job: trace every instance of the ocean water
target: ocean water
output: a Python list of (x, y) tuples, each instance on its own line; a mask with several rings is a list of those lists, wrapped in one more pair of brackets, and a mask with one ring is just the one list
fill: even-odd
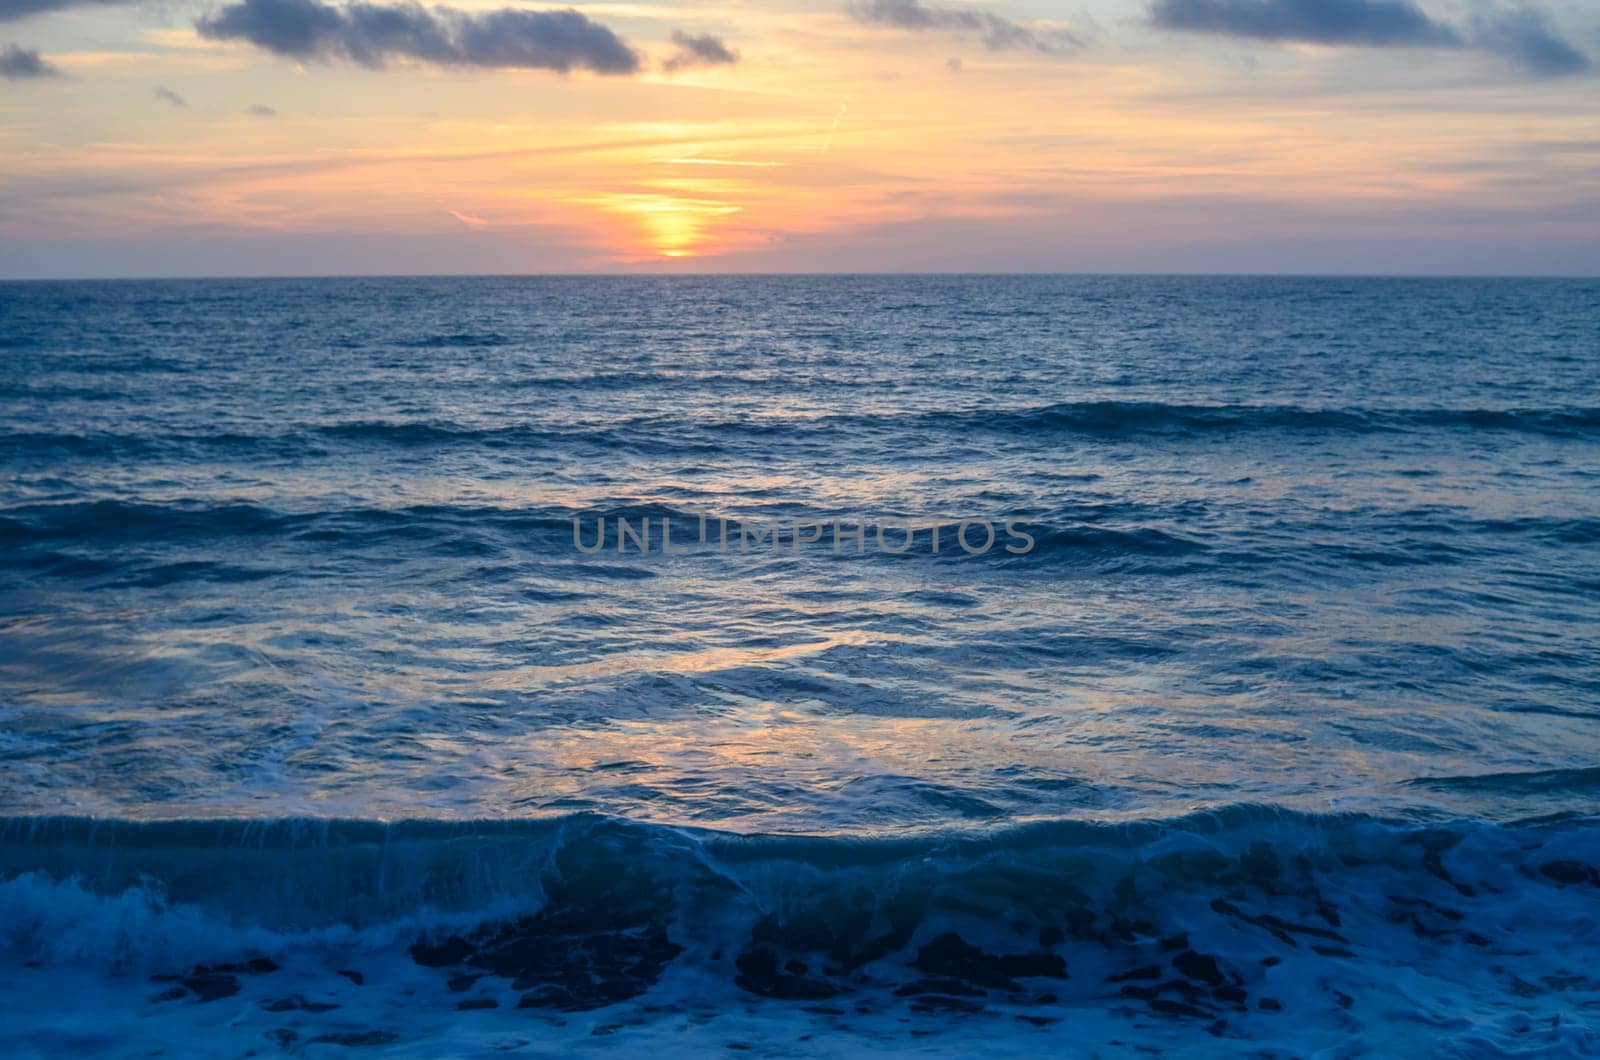
[(0, 1023), (7, 1055), (918, 1054), (1600, 1056), (1600, 281), (1022, 277), (763, 277), (320, 280), (0, 284)]

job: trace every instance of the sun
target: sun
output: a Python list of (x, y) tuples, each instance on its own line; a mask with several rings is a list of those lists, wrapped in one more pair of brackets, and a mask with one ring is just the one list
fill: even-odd
[(711, 227), (717, 220), (741, 212), (742, 206), (727, 201), (648, 193), (611, 194), (593, 202), (601, 208), (630, 220), (638, 229), (635, 237), (651, 256), (672, 259), (694, 257), (709, 250)]

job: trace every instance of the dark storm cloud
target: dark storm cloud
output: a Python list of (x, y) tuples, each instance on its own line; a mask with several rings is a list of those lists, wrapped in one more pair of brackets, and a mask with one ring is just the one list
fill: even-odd
[(349, 61), (377, 70), (389, 59), (403, 58), (449, 66), (544, 69), (565, 73), (579, 68), (602, 74), (632, 74), (640, 69), (640, 56), (610, 30), (574, 10), (533, 11), (511, 8), (482, 13), (460, 12), (444, 7), (426, 9), (415, 3), (382, 5), (358, 2), (336, 5), (313, 0), (241, 0), (195, 22), (201, 36), (219, 40), (243, 40), (278, 55), (301, 60)]
[(1154, 0), (1149, 13), (1154, 24), (1162, 28), (1272, 41), (1293, 41), (1324, 44), (1380, 46), (1459, 46), (1463, 39), (1453, 27), (1436, 21), (1407, 0)]
[(1521, 9), (1478, 20), (1475, 26), (1474, 42), (1482, 49), (1507, 58), (1528, 72), (1541, 77), (1565, 76), (1587, 72), (1593, 65), (1589, 57), (1556, 34), (1543, 13), (1530, 9)]
[(61, 76), (61, 72), (42, 57), (38, 51), (23, 48), (14, 44), (0, 48), (0, 77), (10, 81), (45, 78)]
[(730, 48), (720, 39), (710, 34), (691, 35), (680, 31), (674, 31), (672, 39), (678, 51), (663, 64), (667, 71), (704, 66), (720, 65), (738, 63), (739, 54)]
[(980, 34), (984, 45), (991, 50), (1025, 49), (1053, 52), (1081, 46), (1082, 41), (1067, 31), (1036, 32), (1009, 20), (985, 11), (957, 10), (926, 6), (919, 0), (852, 0), (847, 10), (856, 21), (914, 31), (955, 31)]

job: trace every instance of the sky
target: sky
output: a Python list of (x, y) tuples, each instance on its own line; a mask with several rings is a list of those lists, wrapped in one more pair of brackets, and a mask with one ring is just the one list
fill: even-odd
[(436, 5), (376, 0), (0, 0), (0, 277), (637, 272), (1137, 272), (1600, 275), (1600, 5), (1590, 0), (836, 0), (674, 0), (547, 4), (462, 0)]

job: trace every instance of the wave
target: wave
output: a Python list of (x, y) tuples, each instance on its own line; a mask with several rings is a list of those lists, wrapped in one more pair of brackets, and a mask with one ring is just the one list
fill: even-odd
[[(60, 993), (104, 997), (106, 975), (123, 998), (125, 1034), (182, 1037), (208, 1019), (239, 1042), (382, 1044), (429, 1037), (435, 1054), (488, 1027), (519, 1028), (542, 1011), (584, 1043), (621, 1025), (681, 1033), (699, 1019), (735, 1013), (761, 1040), (794, 1041), (797, 1025), (839, 1042), (893, 1043), (967, 1027), (1024, 1056), (1045, 1044), (1017, 1033), (1056, 1024), (1090, 1040), (1193, 1047), (1196, 1034), (1282, 1045), (1298, 1056), (1347, 1043), (1352, 1034), (1413, 1030), (1435, 1055), (1591, 1055), (1600, 1042), (1591, 1000), (1600, 990), (1587, 956), (1600, 948), (1600, 819), (1554, 818), (1511, 824), (1401, 821), (1242, 806), (1179, 818), (1114, 824), (1050, 819), (1002, 828), (867, 838), (733, 834), (592, 816), (483, 821), (3, 819), (0, 841), (0, 987), (32, 991), (12, 1023), (44, 1056), (59, 1052)], [(495, 1008), (511, 1023), (481, 1023)]]
[(294, 518), (256, 504), (156, 503), (104, 499), (91, 501), (30, 505), (11, 508), (0, 519), (0, 541), (16, 542), (78, 540), (126, 541), (159, 538), (192, 538), (202, 536), (236, 536), (280, 530), (288, 526)]
[(1100, 553), (1115, 556), (1131, 555), (1148, 556), (1192, 556), (1209, 551), (1208, 546), (1192, 537), (1149, 527), (1114, 528), (1086, 525), (1061, 528), (1033, 526), (1037, 540), (1035, 551), (1043, 555), (1064, 554), (1070, 557), (1091, 553)]
[[(617, 501), (586, 507), (449, 504), (285, 510), (247, 501), (210, 503), (197, 499), (147, 502), (105, 499), (18, 505), (0, 510), (0, 542), (20, 548), (8, 565), (68, 576), (87, 572), (77, 547), (167, 543), (252, 544), (281, 541), (295, 547), (371, 549), (390, 544), (437, 554), (472, 556), (536, 552), (548, 558), (579, 558), (573, 538), (575, 520), (586, 549), (599, 540), (598, 522), (605, 520), (603, 555), (617, 555), (618, 520), (627, 519), (635, 532), (650, 523), (650, 551), (660, 554), (663, 520), (671, 522), (674, 551), (691, 555), (721, 550), (758, 557), (775, 553), (770, 536), (741, 543), (741, 524), (754, 534), (777, 530), (783, 557), (835, 558), (829, 521), (837, 517), (844, 526), (839, 560), (856, 560), (853, 529), (863, 527), (862, 558), (876, 562), (1083, 565), (1175, 573), (1211, 564), (1240, 569), (1281, 564), (1284, 556), (1267, 543), (1296, 529), (1279, 521), (1260, 527), (1218, 528), (1208, 512), (1191, 504), (1074, 506), (1024, 515), (973, 512), (967, 538), (975, 553), (962, 549), (953, 515), (943, 521), (936, 553), (928, 519), (871, 517), (852, 512), (800, 511), (782, 503), (752, 515), (727, 515), (728, 544), (721, 549), (717, 512), (701, 513), (666, 503)], [(1453, 509), (1343, 512), (1350, 539), (1338, 537), (1341, 524), (1318, 512), (1316, 525), (1327, 537), (1314, 548), (1301, 549), (1305, 562), (1430, 565), (1452, 563), (1515, 538), (1577, 544), (1600, 540), (1600, 520), (1582, 517), (1470, 518)], [(266, 576), (266, 569), (191, 557), (181, 563), (129, 568), (129, 577), (169, 580)], [(823, 524), (821, 539), (796, 549), (792, 544), (795, 520), (808, 527)], [(1358, 537), (1389, 541), (1383, 549), (1354, 543)], [(995, 535), (987, 551), (982, 549), (986, 521)], [(707, 518), (705, 542), (699, 540), (701, 514)], [(630, 539), (627, 552), (638, 557), (638, 539)], [(915, 529), (907, 547), (906, 525)]]
[(466, 540), (476, 535), (495, 535), (534, 542), (553, 535), (571, 547), (574, 518), (582, 518), (591, 537), (595, 519), (628, 519), (635, 525), (669, 518), (680, 529), (695, 523), (698, 515), (660, 504), (620, 504), (599, 509), (523, 508), (444, 504), (397, 507), (352, 507), (293, 512), (245, 502), (216, 504), (184, 499), (165, 503), (102, 499), (16, 506), (0, 513), (0, 542), (23, 543), (180, 541), (273, 535), (320, 543), (342, 540), (370, 543), (398, 538)]
[(506, 425), (476, 428), (445, 422), (413, 421), (352, 421), (312, 428), (312, 433), (320, 437), (383, 443), (396, 446), (439, 445), (470, 443), (496, 448), (505, 447), (530, 448), (571, 443), (584, 440), (605, 441), (609, 436), (607, 432), (569, 432), (526, 425)]
[[(440, 555), (485, 556), (519, 553), (581, 561), (573, 530), (587, 550), (603, 543), (595, 558), (619, 556), (620, 519), (637, 535), (649, 524), (648, 552), (661, 556), (663, 520), (671, 522), (673, 551), (688, 555), (726, 553), (749, 558), (866, 560), (870, 562), (1015, 563), (1131, 568), (1154, 564), (1166, 572), (1203, 559), (1211, 547), (1192, 536), (1146, 525), (1104, 526), (1105, 512), (1094, 512), (1090, 522), (1053, 523), (1018, 521), (1013, 533), (1000, 515), (986, 520), (994, 535), (988, 549), (971, 553), (962, 548), (955, 523), (941, 522), (936, 552), (929, 521), (876, 521), (839, 513), (846, 532), (836, 556), (826, 513), (775, 512), (744, 518), (728, 516), (726, 545), (721, 542), (718, 516), (707, 513), (704, 542), (700, 540), (700, 513), (659, 503), (620, 504), (588, 509), (545, 507), (524, 509), (474, 505), (416, 505), (399, 508), (358, 507), (291, 513), (252, 503), (208, 504), (196, 501), (157, 503), (107, 500), (17, 506), (0, 513), (0, 543), (34, 548), (18, 551), (8, 566), (26, 567), (47, 576), (126, 575), (126, 584), (156, 585), (189, 580), (245, 581), (271, 576), (270, 567), (195, 559), (97, 568), (72, 549), (154, 543), (233, 545), (283, 541), (294, 547), (374, 549), (391, 545)], [(793, 544), (795, 519), (809, 529), (822, 519), (821, 538), (798, 548)], [(987, 541), (987, 533), (977, 524), (968, 530), (968, 541), (975, 551)], [(625, 555), (640, 561), (640, 538), (630, 536)], [(863, 535), (859, 553), (850, 534), (859, 524)], [(1006, 551), (1008, 546), (1029, 549), (1020, 555)], [(753, 536), (747, 541), (740, 536), (746, 526)]]
[(336, 955), (400, 947), (416, 965), (456, 974), (497, 975), (525, 990), (593, 991), (611, 974), (629, 996), (645, 991), (669, 966), (685, 961), (756, 996), (815, 1000), (878, 987), (958, 998), (1043, 991), (1174, 1005), (1213, 1017), (1272, 992), (1280, 964), (1331, 974), (1410, 963), (1422, 975), (1465, 978), (1460, 962), (1501, 963), (1535, 983), (1600, 945), (1600, 820), (1557, 818), (1506, 825), (1471, 822), (1409, 823), (1357, 815), (1310, 815), (1254, 805), (1172, 819), (1112, 824), (1052, 819), (1002, 829), (872, 838), (732, 834), (591, 816), (502, 821), (224, 820), (141, 821), (22, 817), (0, 821), (0, 953), (14, 961), (174, 970), (209, 961), (289, 960), (302, 948)]
[(1414, 786), (1433, 789), (1501, 793), (1543, 794), (1577, 794), (1600, 792), (1600, 767), (1588, 768), (1502, 772), (1492, 773), (1418, 778), (1408, 782)]
[[(1347, 409), (1278, 405), (1181, 404), (1106, 400), (1058, 403), (1033, 408), (903, 412), (897, 415), (843, 413), (806, 417), (679, 420), (649, 414), (598, 424), (538, 425), (527, 423), (472, 425), (440, 420), (364, 420), (302, 425), (281, 433), (252, 434), (233, 431), (160, 435), (101, 432), (0, 431), (0, 452), (13, 459), (68, 453), (77, 456), (140, 456), (169, 451), (252, 449), (298, 455), (321, 453), (324, 443), (343, 442), (391, 448), (468, 446), (496, 450), (569, 450), (580, 447), (655, 454), (722, 453), (739, 438), (761, 446), (778, 440), (813, 441), (933, 430), (955, 439), (969, 432), (1002, 433), (1024, 438), (1070, 435), (1107, 440), (1181, 436), (1205, 437), (1251, 432), (1350, 434), (1399, 433), (1435, 430), (1510, 433), (1555, 438), (1594, 438), (1600, 430), (1600, 408), (1446, 409)], [(510, 381), (507, 385), (569, 389), (611, 389), (634, 385), (660, 385), (664, 379), (616, 372), (591, 379), (560, 377)]]
[(513, 344), (516, 340), (498, 332), (481, 332), (461, 331), (431, 334), (396, 343), (398, 347), (431, 350), (440, 350), (458, 348), (487, 348)]
[(1398, 432), (1431, 429), (1500, 431), (1562, 437), (1587, 435), (1600, 427), (1600, 408), (1538, 409), (1364, 409), (1314, 408), (1295, 405), (1215, 405), (1122, 401), (1083, 401), (1006, 411), (982, 410), (930, 414), (954, 425), (1027, 434), (1058, 432), (1111, 438), (1153, 434), (1222, 434), (1246, 431), (1274, 431), (1344, 433)]

